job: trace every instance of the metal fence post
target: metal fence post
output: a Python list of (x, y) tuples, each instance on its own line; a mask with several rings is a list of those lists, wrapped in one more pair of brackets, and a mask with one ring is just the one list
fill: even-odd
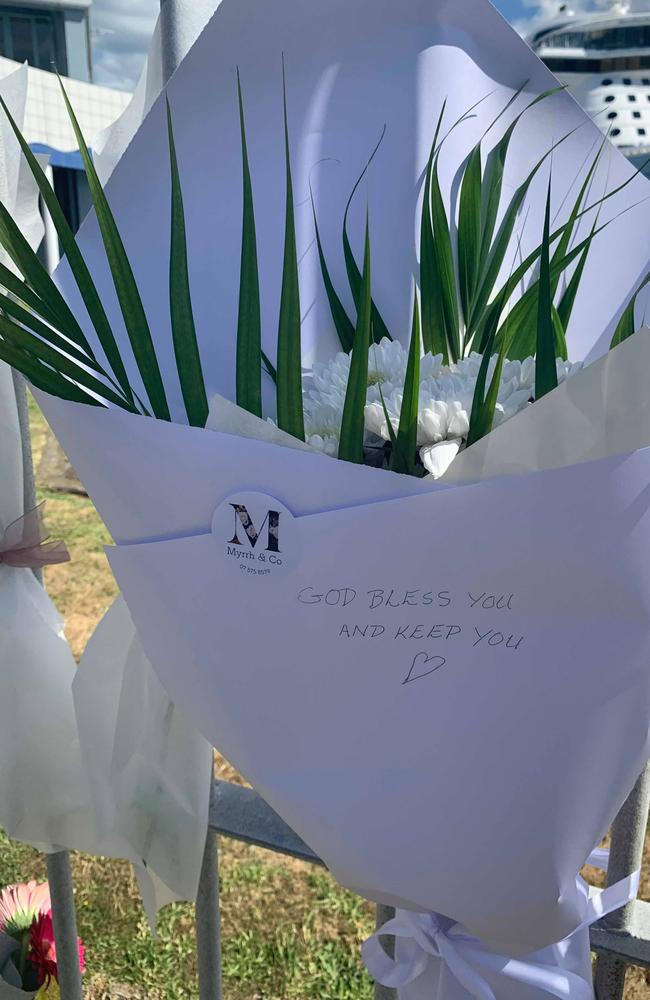
[(53, 929), (56, 946), (56, 959), (61, 1000), (83, 1000), (82, 982), (78, 954), (76, 918), (72, 877), (69, 852), (65, 851), (47, 855), (46, 861), (52, 906)]
[[(385, 924), (395, 916), (395, 910), (391, 907), (379, 904), (376, 906), (376, 927), (378, 931)], [(374, 993), (374, 1000), (396, 1000), (397, 996), (396, 991), (391, 988), (385, 987), (375, 982)], [(394, 939), (385, 938), (382, 943), (388, 954), (394, 957)]]
[(217, 835), (208, 830), (195, 910), (196, 920), (196, 933), (200, 1000), (222, 1000), (219, 891), (218, 848)]
[[(608, 884), (612, 884), (629, 875), (641, 867), (650, 803), (650, 763), (638, 780), (633, 791), (613, 824), (608, 873)], [(599, 956), (596, 968), (595, 989), (598, 1000), (623, 1000), (627, 965), (614, 955), (605, 953)], [(602, 926), (614, 934), (625, 935), (629, 932), (636, 902), (631, 902), (602, 921)]]

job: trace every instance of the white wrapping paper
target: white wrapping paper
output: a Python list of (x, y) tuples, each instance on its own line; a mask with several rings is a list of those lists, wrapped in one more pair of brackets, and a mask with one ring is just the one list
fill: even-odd
[[(443, 912), (504, 955), (525, 954), (563, 939), (584, 920), (585, 902), (574, 877), (630, 790), (648, 754), (650, 578), (643, 552), (649, 528), (647, 407), (636, 380), (623, 400), (645, 428), (621, 452), (620, 435), (597, 460), (577, 437), (578, 459), (555, 437), (552, 469), (487, 480), (486, 461), (465, 486), (410, 479), (263, 442), (42, 398), (44, 407), (116, 540), (111, 560), (146, 651), (169, 694), (326, 862), (341, 881), (371, 898), (411, 909)], [(525, 79), (527, 99), (554, 84), (549, 74), (487, 2), (279, 1), (225, 0), (168, 88), (184, 185), (195, 313), (209, 390), (232, 398), (241, 218), (241, 172), (234, 72), (242, 71), (257, 213), (264, 331), (269, 340), (277, 324), (283, 175), (280, 63), (285, 52), (302, 286), (305, 362), (337, 349), (321, 288), (307, 193), (310, 176), (334, 279), (343, 288), (339, 229), (345, 200), (385, 121), (389, 129), (369, 185), (379, 303), (393, 331), (407, 333), (416, 191), (440, 105), (448, 96), (450, 121), (490, 91), (487, 119)], [(140, 282), (175, 420), (184, 420), (161, 281), (168, 268), (168, 188), (164, 105), (158, 100), (112, 176), (107, 188)], [(572, 360), (603, 354), (617, 313), (647, 267), (647, 201), (647, 182), (639, 177), (602, 209), (609, 239), (594, 243), (568, 338)], [(599, 142), (598, 132), (567, 95), (537, 106), (523, 124), (505, 183), (515, 185), (557, 136), (577, 129), (554, 154), (554, 204), (566, 207), (578, 170)], [(255, 556), (223, 535), (239, 527), (232, 503), (249, 503), (256, 535), (277, 514), (289, 553), (280, 565), (269, 533), (264, 572)], [(117, 328), (121, 328), (93, 217), (79, 237)], [(486, 126), (482, 115), (449, 145), (441, 182), (448, 195), (456, 168)], [(621, 398), (595, 387), (581, 403), (587, 423), (606, 405), (606, 427), (622, 409)], [(629, 164), (608, 149), (593, 184), (614, 187), (632, 174)], [(619, 347), (604, 363), (611, 374), (631, 356), (647, 371), (647, 334)], [(522, 249), (539, 229), (547, 186), (540, 176), (528, 210)], [(343, 158), (337, 173), (313, 171), (323, 156)], [(72, 304), (78, 303), (65, 263), (57, 276)], [(547, 406), (572, 406), (575, 395), (553, 393)]]

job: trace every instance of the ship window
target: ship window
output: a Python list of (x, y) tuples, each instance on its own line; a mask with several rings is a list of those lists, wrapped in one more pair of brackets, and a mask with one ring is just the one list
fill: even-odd
[(608, 50), (645, 48), (650, 46), (650, 25), (645, 24), (580, 31), (560, 31), (548, 34), (544, 39), (544, 45), (549, 47), (560, 48), (594, 50)]
[(628, 101), (631, 102), (636, 102), (637, 99), (635, 95), (628, 95)]
[(632, 84), (632, 80), (629, 78), (624, 78), (622, 82), (623, 82), (624, 85), (628, 85), (628, 86)]
[(607, 95), (605, 98), (605, 103), (611, 103), (615, 100), (614, 95)]
[(614, 111), (608, 113), (607, 118), (610, 120), (616, 119), (618, 117), (618, 113)]
[(611, 85), (613, 81), (609, 78), (606, 78), (602, 80), (602, 84), (603, 86), (607, 86)]
[(643, 78), (642, 80), (642, 84), (645, 86), (650, 86), (650, 78)]
[(641, 112), (637, 111), (635, 111), (631, 114), (633, 114), (633, 118), (638, 119), (642, 118), (641, 117)]
[(646, 129), (642, 127), (637, 129), (637, 132), (639, 136), (645, 136), (646, 134)]
[(597, 58), (587, 58), (559, 57), (547, 55), (543, 51), (541, 57), (546, 66), (554, 72), (573, 72), (582, 74), (589, 73), (600, 75), (604, 72), (615, 73), (621, 73), (625, 71), (636, 71), (650, 69), (650, 54), (601, 57)]
[(613, 137), (620, 135), (621, 130), (619, 128), (615, 128), (611, 130), (611, 136), (615, 136)]

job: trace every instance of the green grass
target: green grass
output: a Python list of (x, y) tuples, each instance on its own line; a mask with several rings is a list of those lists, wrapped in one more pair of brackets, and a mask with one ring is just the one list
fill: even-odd
[[(220, 883), (222, 910), (224, 991), (231, 1000), (370, 1000), (373, 988), (359, 958), (360, 942), (373, 931), (372, 907), (336, 885), (327, 873), (233, 842), (222, 842)], [(193, 906), (174, 903), (161, 911), (156, 940), (150, 933), (128, 863), (74, 855), (73, 866), (79, 932), (87, 947), (86, 989), (89, 1000), (189, 1000), (197, 995)], [(8, 840), (0, 831), (0, 885), (46, 877), (44, 861), (36, 851)]]

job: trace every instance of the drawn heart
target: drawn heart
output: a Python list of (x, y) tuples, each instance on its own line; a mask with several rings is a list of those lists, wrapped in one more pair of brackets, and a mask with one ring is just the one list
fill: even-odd
[[(402, 684), (404, 685), (428, 676), (442, 667), (447, 663), (445, 657), (438, 655), (430, 656), (425, 652), (421, 652), (416, 654), (409, 672)], [(428, 667), (427, 670), (422, 668)]]

